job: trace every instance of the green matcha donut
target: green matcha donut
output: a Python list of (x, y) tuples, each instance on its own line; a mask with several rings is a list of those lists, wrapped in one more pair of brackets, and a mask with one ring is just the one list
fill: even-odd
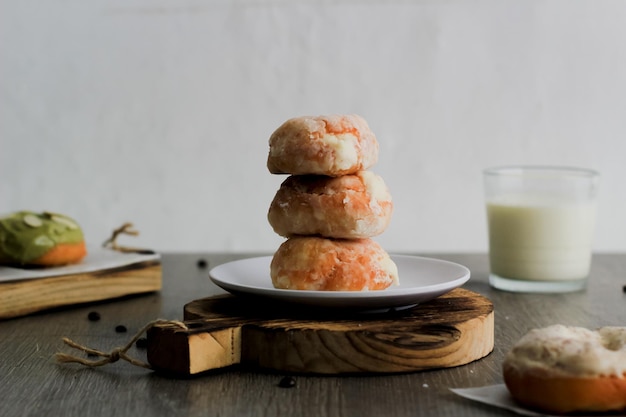
[(73, 219), (61, 214), (47, 212), (39, 213), (28, 211), (20, 211), (0, 218), (0, 263), (11, 265), (35, 265), (48, 266), (59, 265), (77, 262), (86, 254), (83, 232), (79, 226)]

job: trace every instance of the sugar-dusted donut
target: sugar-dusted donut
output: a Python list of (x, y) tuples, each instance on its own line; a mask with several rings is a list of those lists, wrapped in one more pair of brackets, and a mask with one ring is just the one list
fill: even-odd
[(626, 327), (604, 327), (596, 330), (558, 325), (554, 325), (545, 328), (532, 330), (518, 341), (508, 353), (503, 363), (503, 374), (505, 383), (514, 399), (527, 407), (551, 413), (590, 412), (600, 412), (621, 410), (626, 409)]
[(0, 218), (0, 264), (18, 266), (54, 266), (77, 263), (87, 254), (83, 233), (79, 225), (70, 217), (60, 214), (47, 212), (39, 213), (27, 211), (19, 211)]
[(334, 238), (362, 238), (371, 237), (381, 234), (389, 225), (393, 209), (392, 199), (387, 187), (381, 177), (369, 171), (360, 171), (355, 174), (338, 177), (317, 176), (311, 175), (289, 176), (281, 185), (270, 205), (267, 219), (276, 233), (286, 237), (297, 235), (317, 235)]
[(270, 274), (274, 288), (297, 290), (332, 291), (353, 291), (382, 290), (398, 282), (398, 273), (396, 265), (380, 245), (370, 239), (331, 239), (307, 236), (300, 236), (288, 239), (280, 246), (273, 256), (270, 266)]
[(326, 116), (292, 118), (283, 123), (271, 136), (269, 140), (269, 153), (267, 161), (267, 167), (272, 174), (293, 174), (297, 175), (308, 174), (339, 176), (353, 173), (370, 168), (378, 161), (378, 143), (375, 136), (364, 119), (357, 115), (332, 115)]

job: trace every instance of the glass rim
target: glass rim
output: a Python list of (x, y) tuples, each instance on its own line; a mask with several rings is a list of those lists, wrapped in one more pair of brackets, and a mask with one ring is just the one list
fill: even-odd
[(591, 178), (599, 177), (600, 173), (593, 169), (570, 166), (542, 165), (507, 165), (503, 166), (497, 166), (484, 169), (483, 174), (487, 176), (521, 176), (528, 173), (543, 174), (563, 174), (580, 177)]

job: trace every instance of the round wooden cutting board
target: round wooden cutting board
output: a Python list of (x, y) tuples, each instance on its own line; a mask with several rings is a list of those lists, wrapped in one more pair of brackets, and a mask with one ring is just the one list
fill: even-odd
[(339, 310), (330, 310), (324, 313), (276, 303), (259, 298), (247, 298), (228, 295), (200, 299), (187, 304), (184, 309), (185, 328), (174, 324), (157, 325), (148, 331), (148, 360), (154, 369), (178, 375), (191, 375), (232, 365), (270, 369), (284, 372), (330, 374), (375, 373), (396, 373), (459, 366), (481, 358), (492, 352), (494, 341), (494, 320), (493, 305), (486, 297), (462, 288), (458, 288), (435, 299), (408, 309), (381, 313), (352, 313)]

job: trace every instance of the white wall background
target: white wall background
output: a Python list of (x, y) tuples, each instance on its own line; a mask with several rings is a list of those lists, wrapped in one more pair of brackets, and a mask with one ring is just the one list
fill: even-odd
[(596, 251), (626, 251), (626, 2), (621, 1), (337, 0), (214, 0), (1, 0), (0, 5), (0, 213), (23, 209), (60, 211), (74, 217), (82, 224), (89, 241), (99, 245), (121, 222), (132, 221), (142, 234), (120, 242), (169, 251), (272, 251), (282, 242), (265, 220), (269, 204), (282, 179), (266, 171), (267, 138), (286, 118), (307, 114), (358, 113), (366, 118), (380, 141), (380, 162), (372, 169), (386, 180), (397, 207), (390, 228), (376, 239), (391, 252), (486, 251), (487, 243), (480, 171), (487, 166), (518, 163), (574, 165), (598, 169), (602, 176)]

